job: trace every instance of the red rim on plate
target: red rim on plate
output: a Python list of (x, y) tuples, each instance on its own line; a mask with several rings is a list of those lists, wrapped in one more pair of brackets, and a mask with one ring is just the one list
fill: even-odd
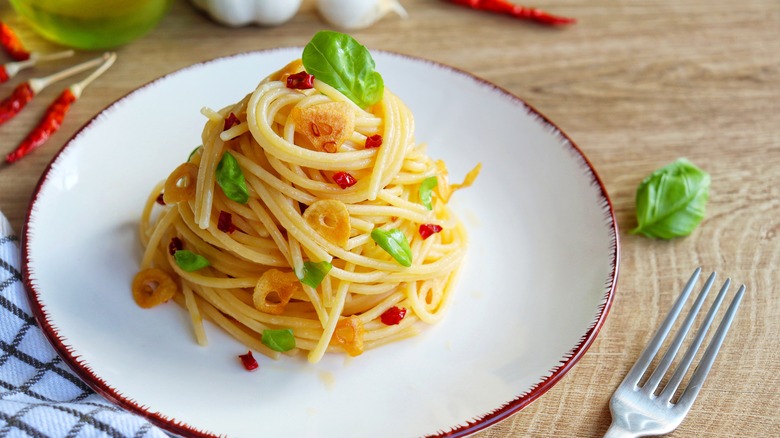
[[(612, 303), (618, 277), (619, 249), (618, 230), (613, 205), (600, 178), (589, 160), (577, 145), (551, 121), (531, 106), (505, 89), (462, 70), (428, 60), (390, 52), (376, 51), (389, 55), (428, 63), (457, 73), (494, 89), (508, 98), (524, 106), (528, 114), (534, 117), (552, 133), (561, 139), (579, 159), (584, 172), (591, 177), (592, 183), (597, 189), (607, 228), (611, 236), (610, 274), (604, 287), (604, 294), (591, 325), (569, 352), (562, 357), (558, 365), (554, 367), (529, 390), (490, 412), (486, 412), (462, 425), (454, 424), (450, 430), (432, 433), (428, 436), (443, 437), (459, 437), (469, 435), (495, 424), (518, 412), (549, 390), (572, 368), (591, 346), (604, 323)], [(125, 396), (95, 373), (90, 366), (68, 345), (67, 338), (61, 334), (49, 316), (36, 285), (35, 274), (31, 272), (30, 235), (30, 226), (40, 193), (55, 164), (79, 134), (92, 124), (106, 110), (119, 104), (133, 94), (165, 78), (195, 67), (246, 54), (238, 54), (193, 65), (154, 80), (132, 91), (105, 108), (77, 131), (54, 157), (44, 171), (36, 187), (28, 209), (22, 239), (22, 271), (33, 313), (48, 339), (65, 362), (95, 391), (123, 408), (148, 418), (151, 422), (170, 432), (187, 436), (218, 436), (157, 412), (152, 411), (142, 404)], [(251, 53), (268, 53), (278, 49)]]

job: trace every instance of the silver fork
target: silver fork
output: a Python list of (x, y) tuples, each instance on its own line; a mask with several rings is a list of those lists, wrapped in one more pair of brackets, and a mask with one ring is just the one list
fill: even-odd
[(604, 438), (615, 438), (649, 436), (666, 434), (677, 428), (689, 411), (703, 384), (734, 318), (745, 291), (743, 284), (736, 293), (717, 330), (702, 356), (685, 389), (674, 404), (672, 399), (686, 374), (713, 321), (730, 285), (730, 278), (725, 281), (692, 342), (665, 387), (658, 393), (658, 387), (673, 361), (704, 302), (715, 280), (715, 272), (710, 275), (666, 352), (644, 385), (640, 387), (640, 381), (664, 342), (701, 274), (701, 268), (697, 268), (659, 329), (611, 398), (610, 405), (612, 423)]

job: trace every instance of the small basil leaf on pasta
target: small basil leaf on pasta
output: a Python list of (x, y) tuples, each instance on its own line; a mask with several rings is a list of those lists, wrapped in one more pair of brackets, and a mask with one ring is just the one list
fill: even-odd
[(192, 272), (208, 266), (210, 265), (209, 261), (204, 257), (187, 250), (177, 250), (174, 254), (174, 258), (178, 266), (185, 271)]
[(388, 253), (401, 265), (407, 267), (411, 266), (412, 262), (412, 252), (408, 240), (403, 232), (397, 229), (384, 230), (376, 227), (371, 233), (372, 239), (384, 250)]
[(193, 150), (189, 155), (187, 161), (189, 163), (196, 154), (202, 147), (202, 144), (194, 149)]
[(248, 202), (249, 196), (248, 191), (243, 173), (235, 157), (228, 152), (225, 152), (216, 169), (216, 178), (218, 184), (229, 199), (244, 204)]
[(432, 210), (432, 193), (433, 189), (437, 186), (437, 177), (433, 176), (425, 179), (421, 184), (419, 188), (419, 195), (420, 201), (428, 210)]
[(382, 76), (375, 69), (375, 63), (368, 49), (359, 43), (349, 35), (332, 31), (319, 31), (312, 39), (303, 50), (302, 61), (306, 72), (313, 75), (319, 80), (333, 87), (342, 93), (360, 107), (365, 108), (378, 102), (382, 99), (384, 91), (384, 84)]
[(302, 283), (316, 289), (332, 268), (332, 264), (325, 261), (317, 262), (305, 261), (303, 265), (302, 272), (298, 274), (299, 279)]
[(281, 329), (277, 330), (267, 329), (262, 332), (261, 341), (262, 343), (271, 349), (278, 352), (286, 352), (296, 347), (296, 344), (292, 329)]
[(634, 234), (640, 233), (651, 238), (670, 239), (689, 235), (699, 224), (704, 217), (706, 205), (709, 197), (710, 175), (682, 157), (674, 162), (654, 172), (643, 180), (638, 187), (636, 195), (636, 210), (638, 226), (630, 232)]

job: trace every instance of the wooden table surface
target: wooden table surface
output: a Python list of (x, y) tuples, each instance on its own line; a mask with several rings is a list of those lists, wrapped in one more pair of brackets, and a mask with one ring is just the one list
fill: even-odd
[[(583, 359), (550, 391), (521, 412), (477, 436), (589, 437), (602, 435), (610, 423), (608, 399), (662, 317), (696, 265), (749, 286), (740, 313), (700, 397), (673, 437), (750, 437), (777, 436), (780, 425), (780, 284), (780, 4), (775, 0), (720, 1), (716, 0), (537, 0), (536, 5), (580, 20), (572, 27), (554, 29), (456, 7), (439, 0), (402, 0), (410, 15), (407, 20), (388, 18), (367, 29), (351, 33), (366, 46), (429, 58), (473, 73), (517, 94), (555, 122), (580, 146), (600, 175), (613, 202), (620, 230), (621, 253), (619, 282), (612, 309), (600, 334)], [(111, 102), (152, 79), (200, 61), (244, 51), (305, 44), (316, 30), (328, 28), (317, 16), (310, 0), (293, 20), (277, 28), (225, 28), (216, 24), (181, 0), (177, 0), (159, 26), (148, 35), (118, 50), (119, 58), (114, 67), (90, 87), (72, 109), (60, 131), (44, 147), (14, 165), (0, 167), (0, 209), (20, 231), (33, 187), (52, 156), (78, 128)], [(691, 236), (671, 241), (656, 241), (626, 233), (635, 226), (634, 197), (637, 185), (650, 172), (684, 155), (713, 176), (706, 218)], [(59, 89), (46, 89), (24, 112), (1, 128), (0, 153), (4, 156), (27, 134)], [(15, 28), (29, 48), (45, 51), (58, 48), (40, 38), (2, 1), (0, 18)], [(66, 64), (56, 62), (35, 70), (35, 75), (46, 74)], [(11, 84), (3, 84), (2, 94), (10, 92)], [(95, 54), (80, 53), (76, 56), (85, 59)]]

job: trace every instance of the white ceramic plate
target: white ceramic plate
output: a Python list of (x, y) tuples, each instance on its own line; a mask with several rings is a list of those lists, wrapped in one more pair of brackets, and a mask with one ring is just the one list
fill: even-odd
[(147, 193), (198, 145), (204, 120), (200, 107), (220, 108), (241, 99), (261, 78), (300, 55), (301, 49), (291, 48), (237, 55), (189, 67), (141, 87), (104, 110), (71, 139), (45, 171), (30, 207), (23, 243), (25, 279), (42, 326), (62, 356), (95, 390), (175, 433), (238, 436), (394, 437), (453, 434), (465, 435), (500, 421), (542, 395), (585, 353), (606, 318), (616, 281), (618, 264), (617, 230), (611, 203), (600, 180), (584, 155), (557, 127), (518, 98), (489, 83), (452, 68), (395, 54), (375, 52), (377, 66), (389, 87), (404, 100), (416, 116), (416, 139), (429, 143), (429, 155), (446, 160), (455, 180), (480, 161), (484, 168), (474, 187), (457, 193), (453, 202), (470, 233), (472, 245), (447, 318), (416, 338), (368, 352), (351, 360), (336, 354), (313, 366), (296, 357), (275, 361), (262, 359), (259, 372), (245, 372), (236, 357), (247, 349), (212, 326), (208, 326), (209, 347), (196, 346), (185, 313), (174, 304), (143, 311), (133, 303), (129, 287), (141, 256), (135, 228)]

